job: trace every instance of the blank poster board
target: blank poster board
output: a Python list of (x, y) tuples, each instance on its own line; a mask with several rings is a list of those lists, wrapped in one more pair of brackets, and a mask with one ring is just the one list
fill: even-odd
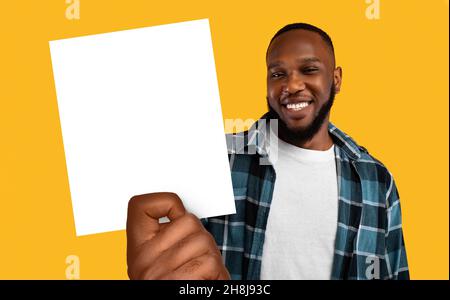
[(125, 229), (128, 201), (132, 196), (145, 193), (166, 191), (175, 192), (180, 196), (187, 210), (201, 218), (236, 213), (227, 153), (209, 24), (207, 19), (51, 41), (49, 43), (74, 216), (77, 236)]

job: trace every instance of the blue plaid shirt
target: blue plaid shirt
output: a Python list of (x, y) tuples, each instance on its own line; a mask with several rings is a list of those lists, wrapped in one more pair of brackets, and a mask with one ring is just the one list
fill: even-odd
[[(370, 155), (366, 149), (358, 145), (346, 134), (330, 123), (329, 132), (334, 142), (338, 185), (338, 219), (331, 279), (409, 279), (409, 274), (402, 229), (399, 195), (393, 177), (383, 164)], [(276, 176), (273, 166), (266, 162), (260, 163), (268, 157), (268, 144), (266, 136), (255, 123), (250, 130), (242, 133), (226, 135), (236, 209), (236, 214), (202, 219), (203, 225), (214, 237), (221, 252), (224, 263), (230, 273), (232, 279), (246, 279), (251, 280), (260, 279), (261, 261), (266, 226), (272, 198)], [(266, 120), (266, 115), (260, 119)]]

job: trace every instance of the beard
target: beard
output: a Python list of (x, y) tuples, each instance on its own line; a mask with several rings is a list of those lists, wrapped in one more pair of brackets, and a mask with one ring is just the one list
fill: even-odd
[(311, 140), (317, 133), (322, 126), (325, 120), (329, 113), (334, 102), (335, 94), (336, 93), (334, 84), (332, 84), (328, 101), (322, 105), (318, 112), (315, 116), (313, 120), (306, 128), (296, 129), (290, 129), (285, 122), (281, 119), (279, 115), (270, 105), (269, 101), (267, 101), (269, 111), (267, 115), (268, 119), (278, 119), (278, 135), (283, 139), (289, 142), (305, 142)]

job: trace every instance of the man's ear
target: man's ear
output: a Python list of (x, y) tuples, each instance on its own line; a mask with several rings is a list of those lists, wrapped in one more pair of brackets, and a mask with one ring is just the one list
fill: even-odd
[(334, 80), (335, 92), (338, 93), (340, 92), (340, 89), (342, 81), (342, 68), (340, 67), (336, 67), (334, 71)]

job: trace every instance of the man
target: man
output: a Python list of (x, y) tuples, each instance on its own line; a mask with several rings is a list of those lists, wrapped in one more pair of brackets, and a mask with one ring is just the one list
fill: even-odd
[[(340, 91), (343, 69), (336, 67), (332, 41), (324, 31), (309, 24), (295, 23), (280, 29), (271, 40), (266, 54), (267, 72), (267, 99), (269, 111), (261, 120), (276, 119), (279, 125), (276, 131), (272, 126), (265, 132), (255, 124), (248, 132), (227, 136), (231, 171), (237, 214), (200, 220), (186, 212), (178, 196), (171, 193), (160, 193), (137, 196), (130, 199), (127, 224), (128, 252), (128, 271), (130, 278), (163, 279), (410, 279), (403, 238), (399, 195), (392, 176), (384, 166), (348, 136), (329, 122), (329, 114), (336, 93)], [(159, 225), (158, 218), (168, 216), (171, 222)]]

